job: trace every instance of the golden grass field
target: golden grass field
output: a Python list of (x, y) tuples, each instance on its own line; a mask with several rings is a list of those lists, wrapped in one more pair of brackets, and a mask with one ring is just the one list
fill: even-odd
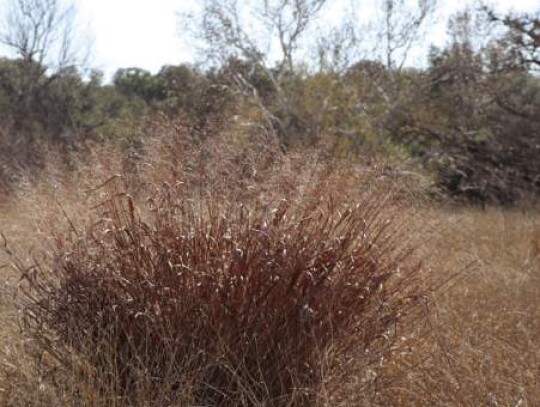
[[(423, 268), (442, 283), (426, 303), (424, 318), (400, 329), (401, 345), (361, 373), (363, 377), (348, 377), (342, 384), (341, 395), (319, 403), (329, 405), (418, 406), (491, 406), (532, 407), (540, 405), (540, 212), (534, 209), (511, 209), (459, 207), (426, 202), (418, 203), (406, 200), (393, 208), (398, 217), (415, 213), (407, 229), (412, 240), (416, 241)], [(0, 228), (10, 250), (17, 252), (21, 259), (37, 258), (52, 248), (51, 231), (69, 230), (68, 219), (78, 226), (89, 216), (89, 208), (100, 199), (98, 190), (87, 199), (86, 191), (122, 170), (114, 156), (105, 161), (98, 156), (76, 175), (62, 177), (61, 170), (49, 170), (44, 181), (30, 182), (9, 198), (0, 200)], [(0, 297), (0, 406), (123, 405), (113, 398), (99, 400), (91, 395), (84, 395), (85, 384), (72, 377), (56, 388), (36, 367), (38, 362), (30, 350), (31, 345), (19, 328), (20, 316), (14, 291), (20, 279), (10, 263), (12, 258), (0, 254), (2, 285)], [(290, 189), (302, 190), (302, 184), (311, 182), (309, 172), (296, 169), (310, 166), (308, 160), (282, 161), (278, 170), (264, 170), (262, 181), (256, 178), (235, 187), (248, 192), (256, 184), (264, 185), (258, 193), (275, 200)], [(165, 181), (169, 160), (149, 163), (144, 176), (156, 183)], [(340, 190), (365, 189), (362, 171), (346, 180), (328, 184)], [(233, 174), (218, 173), (221, 181), (239, 177), (231, 159), (219, 166)], [(242, 154), (244, 162), (257, 162), (247, 151)], [(216, 162), (222, 163), (224, 157), (217, 157)], [(352, 192), (347, 199), (355, 200)]]

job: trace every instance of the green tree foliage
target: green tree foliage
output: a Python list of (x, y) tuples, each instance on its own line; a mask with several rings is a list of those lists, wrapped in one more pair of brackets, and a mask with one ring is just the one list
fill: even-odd
[(137, 68), (128, 68), (126, 69), (119, 69), (114, 76), (113, 83), (116, 88), (119, 92), (127, 97), (132, 98), (138, 97), (148, 104), (155, 100), (160, 100), (164, 98), (164, 93), (163, 84), (149, 72), (143, 69)]
[(224, 86), (220, 86), (219, 82), (212, 72), (202, 73), (186, 65), (178, 66), (165, 66), (155, 75), (145, 70), (137, 68), (119, 69), (113, 77), (114, 88), (128, 100), (137, 115), (141, 115), (159, 112), (172, 116), (183, 114), (191, 124), (199, 127), (203, 126), (208, 119), (219, 113), (223, 113), (227, 99), (227, 93)]
[(535, 196), (540, 192), (540, 166), (537, 158), (540, 154), (540, 79), (521, 67), (507, 65), (508, 57), (514, 51), (505, 47), (505, 37), (477, 49), (473, 48), (474, 40), (470, 26), (473, 22), (471, 16), (466, 13), (456, 16), (452, 41), (445, 49), (433, 49), (430, 56), (430, 66), (424, 74), (424, 86), (420, 86), (415, 98), (398, 115), (394, 115), (389, 122), (392, 133), (399, 142), (405, 144), (413, 154), (421, 158), (428, 167), (436, 172), (438, 184), (451, 195), (471, 201), (486, 203), (512, 204), (525, 196)]

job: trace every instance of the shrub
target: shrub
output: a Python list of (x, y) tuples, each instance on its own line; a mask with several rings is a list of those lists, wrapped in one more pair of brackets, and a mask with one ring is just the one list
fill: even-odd
[(339, 204), (319, 190), (307, 191), (301, 199), (269, 204), (242, 205), (209, 198), (191, 201), (180, 183), (175, 187), (165, 187), (143, 208), (148, 214), (145, 221), (128, 195), (113, 195), (102, 205), (98, 222), (92, 222), (81, 235), (74, 230), (71, 236), (57, 236), (57, 250), (50, 267), (37, 266), (24, 274), (26, 282), (25, 330), (34, 338), (36, 348), (75, 372), (72, 354), (92, 368), (93, 376), (84, 380), (102, 394), (112, 394), (131, 405), (143, 393), (147, 404), (175, 403), (220, 406), (257, 405), (313, 405), (330, 369), (344, 372), (357, 355), (374, 355), (365, 362), (376, 360), (382, 345), (392, 342), (399, 324), (423, 295), (420, 268), (411, 260), (411, 252), (390, 213), (381, 200), (384, 196), (372, 193), (354, 208)]

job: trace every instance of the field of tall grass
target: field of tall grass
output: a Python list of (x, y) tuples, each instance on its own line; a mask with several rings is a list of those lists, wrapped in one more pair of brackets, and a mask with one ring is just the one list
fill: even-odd
[(180, 124), (160, 121), (142, 130), (144, 143), (130, 151), (113, 145), (87, 146), (68, 157), (49, 152), (48, 166), (37, 174), (20, 175), (17, 187), (0, 200), (0, 264), (3, 284), (0, 294), (0, 406), (538, 406), (540, 403), (540, 213), (532, 207), (517, 209), (457, 207), (433, 198), (428, 177), (378, 162), (337, 161), (316, 150), (282, 152), (270, 137), (239, 138), (232, 134), (194, 135)]

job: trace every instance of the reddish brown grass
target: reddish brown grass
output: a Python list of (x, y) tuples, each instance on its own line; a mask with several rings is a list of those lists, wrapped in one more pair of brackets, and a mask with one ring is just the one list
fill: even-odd
[[(26, 329), (38, 350), (58, 359), (64, 367), (70, 364), (72, 349), (98, 372), (97, 386), (102, 386), (103, 377), (113, 380), (114, 392), (129, 402), (143, 379), (148, 398), (173, 403), (191, 397), (192, 403), (207, 405), (313, 405), (325, 379), (323, 372), (335, 362), (327, 358), (330, 350), (341, 364), (349, 352), (372, 355), (363, 362), (380, 360), (380, 342), (393, 343), (399, 323), (425, 296), (418, 268), (409, 258), (410, 250), (381, 204), (382, 195), (370, 195), (353, 207), (336, 204), (320, 190), (308, 193), (299, 201), (249, 205), (226, 203), (215, 198), (193, 201), (181, 185), (176, 188), (167, 187), (149, 203), (150, 220), (142, 221), (131, 198), (112, 197), (106, 203), (98, 222), (88, 225), (82, 234), (73, 232), (70, 239), (57, 235), (57, 246), (50, 268), (39, 265), (24, 270)], [(106, 388), (97, 391), (111, 392), (108, 380)]]

